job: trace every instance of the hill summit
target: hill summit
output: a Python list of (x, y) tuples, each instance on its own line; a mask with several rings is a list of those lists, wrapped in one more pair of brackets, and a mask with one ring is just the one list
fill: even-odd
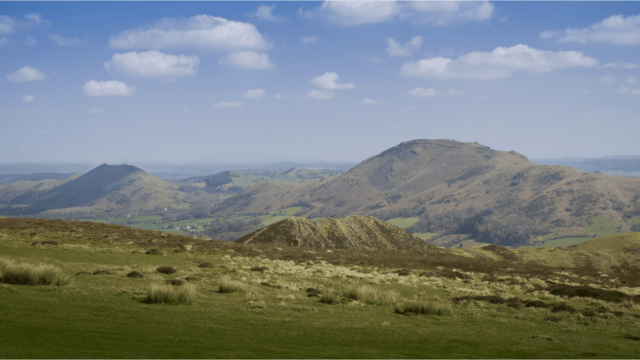
[(454, 247), (470, 239), (477, 242), (513, 246), (566, 237), (593, 237), (596, 233), (586, 228), (594, 221), (605, 218), (621, 231), (632, 229), (636, 217), (640, 218), (640, 179), (623, 178), (596, 173), (589, 173), (570, 167), (533, 164), (524, 156), (514, 151), (498, 151), (476, 143), (465, 143), (452, 140), (432, 140), (420, 139), (401, 143), (367, 159), (350, 170), (335, 177), (310, 181), (298, 185), (269, 182), (256, 185), (216, 205), (213, 216), (228, 216), (236, 214), (263, 214), (292, 207), (301, 207), (296, 215), (308, 218), (339, 218), (350, 215), (368, 215), (383, 219), (419, 217), (419, 221), (405, 230), (415, 233), (439, 233), (428, 241), (437, 246)]
[(285, 219), (253, 232), (235, 241), (239, 243), (250, 244), (276, 244), (282, 246), (339, 249), (385, 249), (408, 250), (412, 249), (421, 250), (435, 250), (436, 247), (409, 233), (397, 227), (373, 217), (352, 215), (344, 218), (336, 219), (326, 218), (314, 220), (298, 217), (293, 217), (289, 219)]

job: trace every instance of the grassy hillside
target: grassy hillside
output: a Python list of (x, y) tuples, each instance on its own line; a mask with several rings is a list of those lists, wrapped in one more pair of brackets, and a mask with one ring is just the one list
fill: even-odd
[[(418, 218), (407, 230), (414, 233), (440, 233), (441, 243), (456, 246), (469, 239), (481, 242), (513, 246), (534, 244), (539, 238), (543, 241), (561, 238), (602, 235), (614, 228), (619, 232), (632, 230), (633, 225), (629, 220), (640, 215), (640, 205), (636, 202), (640, 194), (640, 179), (622, 178), (595, 173), (586, 173), (580, 170), (564, 166), (535, 165), (514, 151), (506, 152), (493, 150), (483, 145), (446, 140), (416, 140), (400, 144), (366, 160), (347, 172), (331, 178), (311, 181), (296, 185), (268, 183), (258, 184), (216, 205), (213, 216), (228, 216), (234, 214), (262, 214), (266, 212), (296, 206), (302, 207), (301, 215), (309, 218), (326, 217), (337, 218), (350, 215), (370, 215), (384, 220)], [(600, 224), (602, 219), (611, 219), (612, 223)]]
[[(25, 188), (21, 194), (12, 198), (9, 204), (28, 204), (29, 206), (17, 209), (13, 207), (6, 207), (0, 210), (7, 214), (13, 216), (31, 216), (37, 214), (41, 216), (51, 216), (77, 213), (79, 217), (90, 217), (100, 211), (115, 212), (143, 210), (150, 210), (169, 203), (178, 208), (188, 205), (183, 201), (185, 194), (177, 190), (169, 184), (133, 166), (125, 165), (117, 165), (113, 166), (104, 164), (83, 175), (69, 178), (63, 182), (52, 180), (46, 180)], [(14, 189), (20, 186), (24, 187), (22, 180), (0, 188), (9, 196), (15, 195)]]
[[(312, 358), (636, 358), (639, 335), (640, 299), (637, 289), (623, 282), (634, 278), (612, 271), (604, 278), (596, 270), (546, 266), (522, 262), (514, 253), (499, 247), (475, 250), (484, 256), (473, 257), (470, 249), (460, 256), (449, 252), (430, 254), (376, 250), (361, 251), (282, 248), (207, 241), (111, 225), (82, 222), (0, 219), (0, 314), (3, 320), (2, 358)], [(17, 261), (27, 273), (44, 264), (66, 280), (60, 285), (25, 286), (13, 281)], [(178, 299), (178, 291), (188, 295), (182, 304), (153, 303), (164, 290), (168, 299)], [(626, 239), (618, 253), (631, 244), (640, 245), (637, 239)], [(601, 251), (600, 244), (580, 251)]]

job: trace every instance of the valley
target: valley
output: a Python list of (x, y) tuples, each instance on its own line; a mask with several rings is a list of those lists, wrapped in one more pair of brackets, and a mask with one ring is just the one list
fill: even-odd
[[(439, 140), (418, 140), (401, 144), (368, 159), (349, 170), (305, 169), (222, 171), (214, 175), (161, 179), (131, 165), (101, 165), (87, 173), (48, 179), (39, 175), (1, 185), (0, 252), (0, 315), (6, 323), (1, 357), (56, 357), (303, 358), (479, 358), (584, 357), (634, 358), (640, 336), (640, 207), (640, 180), (586, 172), (565, 166), (535, 165), (516, 152), (499, 152), (478, 144)], [(13, 345), (29, 339), (31, 347)]]

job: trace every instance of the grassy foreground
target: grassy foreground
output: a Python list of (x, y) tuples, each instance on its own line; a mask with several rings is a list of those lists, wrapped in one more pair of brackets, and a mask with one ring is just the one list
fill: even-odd
[[(0, 258), (5, 267), (20, 264), (32, 269), (45, 264), (69, 281), (40, 286), (0, 282), (0, 358), (637, 358), (640, 335), (640, 290), (619, 285), (615, 279), (577, 276), (567, 269), (538, 268), (537, 276), (526, 275), (518, 264), (502, 261), (477, 264), (477, 271), (424, 262), (408, 268), (388, 267), (373, 263), (376, 252), (362, 255), (362, 262), (325, 261), (325, 255), (348, 257), (337, 250), (301, 249), (287, 261), (276, 256), (290, 250), (264, 247), (252, 247), (252, 256), (244, 256), (239, 244), (213, 244), (206, 246), (199, 240), (177, 237), (171, 242), (162, 240), (166, 236), (129, 229), (106, 232), (113, 227), (99, 228), (106, 236), (91, 231), (88, 224), (56, 222), (47, 229), (44, 222), (33, 221), (21, 229), (7, 225), (10, 220), (0, 220)], [(582, 289), (592, 297), (573, 296), (569, 290)], [(189, 301), (163, 301), (181, 297)]]

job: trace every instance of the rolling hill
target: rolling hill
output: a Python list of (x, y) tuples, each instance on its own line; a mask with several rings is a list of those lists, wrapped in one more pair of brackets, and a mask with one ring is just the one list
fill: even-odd
[(497, 151), (476, 143), (464, 143), (451, 140), (415, 140), (402, 143), (364, 161), (347, 172), (333, 178), (310, 181), (299, 185), (267, 183), (258, 184), (216, 205), (215, 215), (226, 216), (233, 214), (259, 214), (295, 206), (304, 207), (298, 214), (309, 218), (324, 217), (336, 218), (351, 215), (370, 215), (384, 220), (400, 217), (421, 217), (408, 231), (414, 232), (441, 232), (440, 246), (452, 246), (471, 238), (478, 241), (508, 245), (529, 243), (533, 241), (569, 236), (596, 236), (587, 232), (583, 225), (596, 216), (608, 217), (622, 230), (629, 230), (632, 225), (625, 220), (640, 216), (640, 179), (623, 178), (595, 173), (588, 173), (571, 167), (533, 164), (525, 157), (513, 151)]
[(34, 191), (17, 196), (9, 202), (13, 204), (31, 204), (27, 207), (2, 209), (6, 215), (33, 215), (56, 209), (87, 209), (103, 211), (122, 210), (149, 210), (168, 203), (179, 203), (185, 194), (175, 190), (172, 186), (136, 167), (128, 165), (111, 165), (103, 164), (83, 175), (52, 188), (41, 191)]
[(339, 249), (387, 249), (406, 250), (413, 249), (431, 251), (436, 249), (436, 247), (399, 228), (373, 217), (352, 215), (348, 217), (337, 219), (326, 218), (315, 220), (297, 217), (282, 220), (253, 232), (234, 242), (246, 244), (265, 244), (300, 247)]

